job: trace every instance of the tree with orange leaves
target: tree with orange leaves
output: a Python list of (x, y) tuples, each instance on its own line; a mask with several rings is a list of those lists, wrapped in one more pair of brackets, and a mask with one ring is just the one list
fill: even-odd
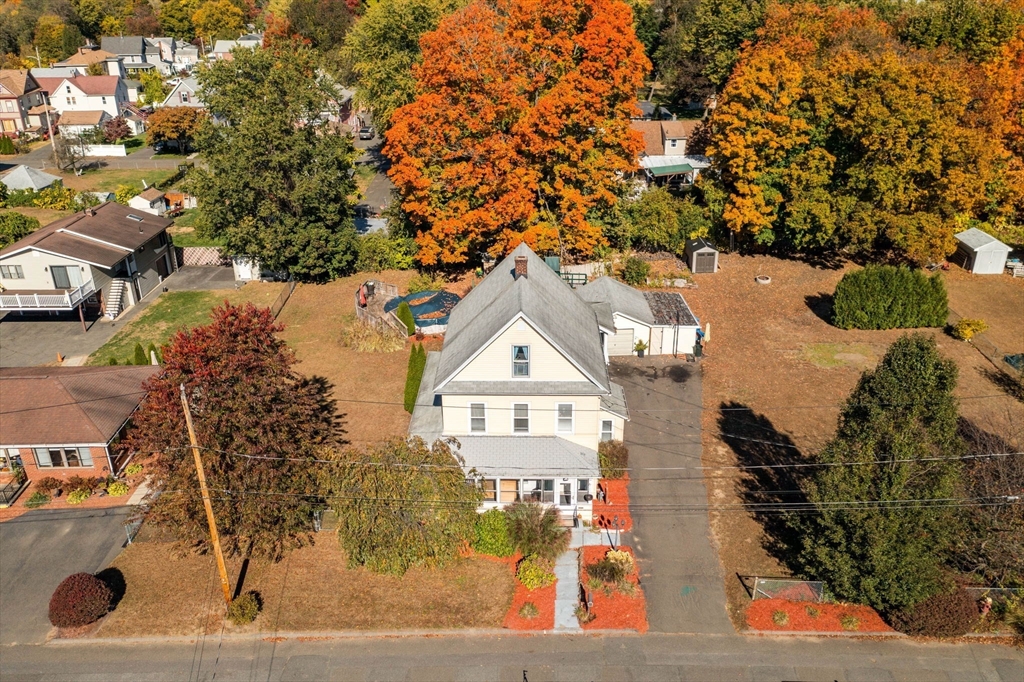
[(635, 170), (643, 140), (629, 128), (637, 92), (650, 65), (633, 30), (631, 10), (620, 0), (478, 0), (447, 18), (420, 42), (424, 60), (415, 70), (417, 97), (393, 114), (384, 152), (393, 161), (389, 174), (402, 196), (402, 209), (417, 231), (418, 259), (424, 265), (441, 266), (468, 262), (482, 249), (497, 257), (525, 241), (537, 250), (571, 257), (588, 254), (605, 242), (595, 218), (613, 206), (622, 190), (622, 174)]

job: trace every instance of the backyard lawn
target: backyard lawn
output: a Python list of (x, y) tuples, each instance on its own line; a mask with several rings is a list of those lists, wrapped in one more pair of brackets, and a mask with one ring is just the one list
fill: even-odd
[(7, 213), (18, 213), (38, 219), (41, 227), (71, 214), (71, 211), (62, 211), (58, 210), (34, 207), (18, 207), (14, 209), (7, 209), (0, 211), (0, 214)]
[[(721, 272), (694, 276), (699, 288), (683, 293), (702, 323), (711, 322), (711, 333), (703, 363), (703, 457), (705, 466), (758, 465), (798, 461), (823, 446), (834, 433), (840, 408), (865, 369), (874, 367), (889, 345), (906, 331), (880, 331), (840, 330), (827, 322), (832, 292), (846, 269), (821, 269), (799, 262), (760, 256), (721, 255)], [(744, 513), (712, 513), (710, 520), (724, 569), (730, 613), (737, 628), (746, 627), (743, 613), (750, 599), (735, 575), (785, 576), (789, 574), (780, 556), (769, 549), (776, 538), (770, 516), (760, 520)], [(955, 267), (945, 275), (951, 308), (962, 316), (984, 318), (991, 328), (985, 335), (1006, 354), (1024, 352), (1024, 282), (1005, 276), (973, 276)], [(1019, 422), (1023, 407), (1005, 392), (993, 365), (969, 344), (955, 340), (941, 330), (925, 330), (935, 337), (942, 353), (957, 362), (962, 416), (988, 431), (1007, 435), (1014, 420)], [(753, 494), (753, 490), (793, 490), (796, 483), (783, 475), (736, 476), (730, 473), (707, 478), (709, 504), (717, 505), (766, 500)], [(762, 274), (772, 277), (769, 285), (756, 284), (753, 277)], [(730, 439), (719, 434), (735, 434), (751, 440)], [(777, 447), (755, 441), (781, 443)]]
[[(114, 560), (112, 567), (122, 571), (127, 591), (115, 610), (103, 620), (95, 636), (106, 638), (163, 635), (217, 634), (224, 625), (227, 632), (252, 632), (299, 631), (500, 628), (512, 599), (514, 579), (505, 564), (483, 559), (461, 559), (445, 570), (411, 569), (403, 578), (376, 574), (361, 568), (347, 569), (345, 556), (334, 533), (322, 532), (316, 536), (316, 544), (290, 552), (280, 563), (252, 561), (246, 571), (242, 592), (257, 591), (264, 605), (256, 622), (239, 628), (223, 621), (223, 600), (213, 556), (173, 557), (173, 544), (156, 538), (147, 541), (145, 525), (141, 536)], [(237, 558), (227, 560), (231, 586), (235, 589), (241, 563)]]
[[(387, 353), (361, 353), (343, 346), (340, 342), (341, 331), (348, 325), (354, 324), (354, 295), (360, 284), (370, 278), (396, 284), (402, 294), (415, 271), (390, 271), (383, 273), (363, 273), (322, 285), (299, 284), (278, 319), (285, 327), (282, 337), (295, 349), (299, 362), (297, 370), (307, 375), (318, 375), (327, 378), (333, 385), (339, 411), (343, 416), (346, 438), (355, 444), (368, 444), (393, 436), (405, 436), (408, 429), (409, 416), (402, 405), (409, 358), (409, 345), (400, 350)], [(441, 345), (435, 341), (436, 348), (427, 343), (428, 350), (436, 350)]]
[(112, 357), (120, 363), (133, 356), (135, 345), (139, 342), (145, 349), (151, 343), (160, 346), (166, 343), (177, 330), (208, 323), (211, 309), (227, 300), (234, 304), (249, 302), (268, 308), (276, 299), (285, 285), (280, 283), (252, 282), (237, 290), (230, 289), (214, 291), (184, 291), (163, 293), (138, 316), (132, 320), (109, 341), (91, 355), (87, 363), (91, 365), (107, 365)]
[(121, 185), (130, 185), (142, 191), (143, 187), (143, 179), (150, 186), (162, 182), (174, 174), (174, 170), (157, 169), (153, 170), (121, 169), (99, 169), (85, 171), (81, 176), (77, 176), (72, 173), (62, 175), (64, 186), (80, 191), (114, 192)]

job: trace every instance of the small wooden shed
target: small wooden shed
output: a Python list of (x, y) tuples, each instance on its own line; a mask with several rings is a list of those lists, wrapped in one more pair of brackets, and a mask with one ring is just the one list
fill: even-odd
[(688, 265), (692, 273), (697, 274), (717, 272), (718, 266), (718, 250), (709, 242), (701, 237), (686, 241), (685, 249), (685, 253)]
[(957, 251), (952, 260), (965, 269), (975, 274), (1002, 274), (1010, 251), (1010, 247), (981, 230), (974, 227), (954, 235), (958, 242)]

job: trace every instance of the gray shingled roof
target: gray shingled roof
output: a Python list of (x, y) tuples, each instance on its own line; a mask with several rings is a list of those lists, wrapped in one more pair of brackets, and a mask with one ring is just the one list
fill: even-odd
[(464, 467), (467, 472), (472, 469), (484, 476), (517, 478), (544, 477), (565, 477), (598, 478), (600, 474), (597, 452), (556, 436), (464, 436), (457, 439), (459, 446), (454, 448), (464, 460)]
[(584, 300), (590, 303), (596, 303), (605, 302), (610, 304), (613, 312), (621, 314), (648, 325), (655, 324), (656, 320), (643, 293), (611, 277), (603, 276), (577, 289), (576, 293)]
[(647, 301), (657, 323), (661, 325), (680, 325), (693, 326), (700, 323), (692, 312), (682, 295), (677, 292), (650, 291), (643, 294)]
[(972, 228), (954, 235), (957, 240), (972, 249), (977, 250), (985, 249), (986, 250), (1004, 248), (1009, 251), (1009, 247), (985, 232), (976, 228)]
[(10, 190), (15, 190), (32, 189), (38, 191), (46, 188), (62, 178), (25, 165), (19, 165), (0, 180)]
[[(436, 378), (440, 384), (448, 380), (496, 335), (522, 312), (541, 334), (546, 336), (600, 387), (607, 390), (609, 381), (594, 310), (584, 301), (524, 243), (519, 246), (452, 309)], [(515, 256), (527, 256), (528, 275), (518, 279), (513, 276)]]
[(140, 36), (105, 36), (101, 38), (101, 49), (117, 55), (139, 55), (144, 54), (144, 39)]
[(594, 309), (599, 325), (608, 330), (614, 331), (614, 324), (613, 313), (610, 303), (603, 302), (593, 302), (589, 305)]
[(629, 418), (623, 387), (615, 383), (611, 383), (611, 394), (602, 397), (600, 403), (602, 409), (609, 412), (620, 416), (628, 420)]

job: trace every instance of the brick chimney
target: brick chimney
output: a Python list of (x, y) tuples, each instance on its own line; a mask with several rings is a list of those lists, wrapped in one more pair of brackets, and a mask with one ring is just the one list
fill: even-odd
[(522, 277), (527, 277), (527, 264), (528, 260), (526, 256), (516, 256), (514, 261), (515, 265), (515, 279), (517, 280)]

